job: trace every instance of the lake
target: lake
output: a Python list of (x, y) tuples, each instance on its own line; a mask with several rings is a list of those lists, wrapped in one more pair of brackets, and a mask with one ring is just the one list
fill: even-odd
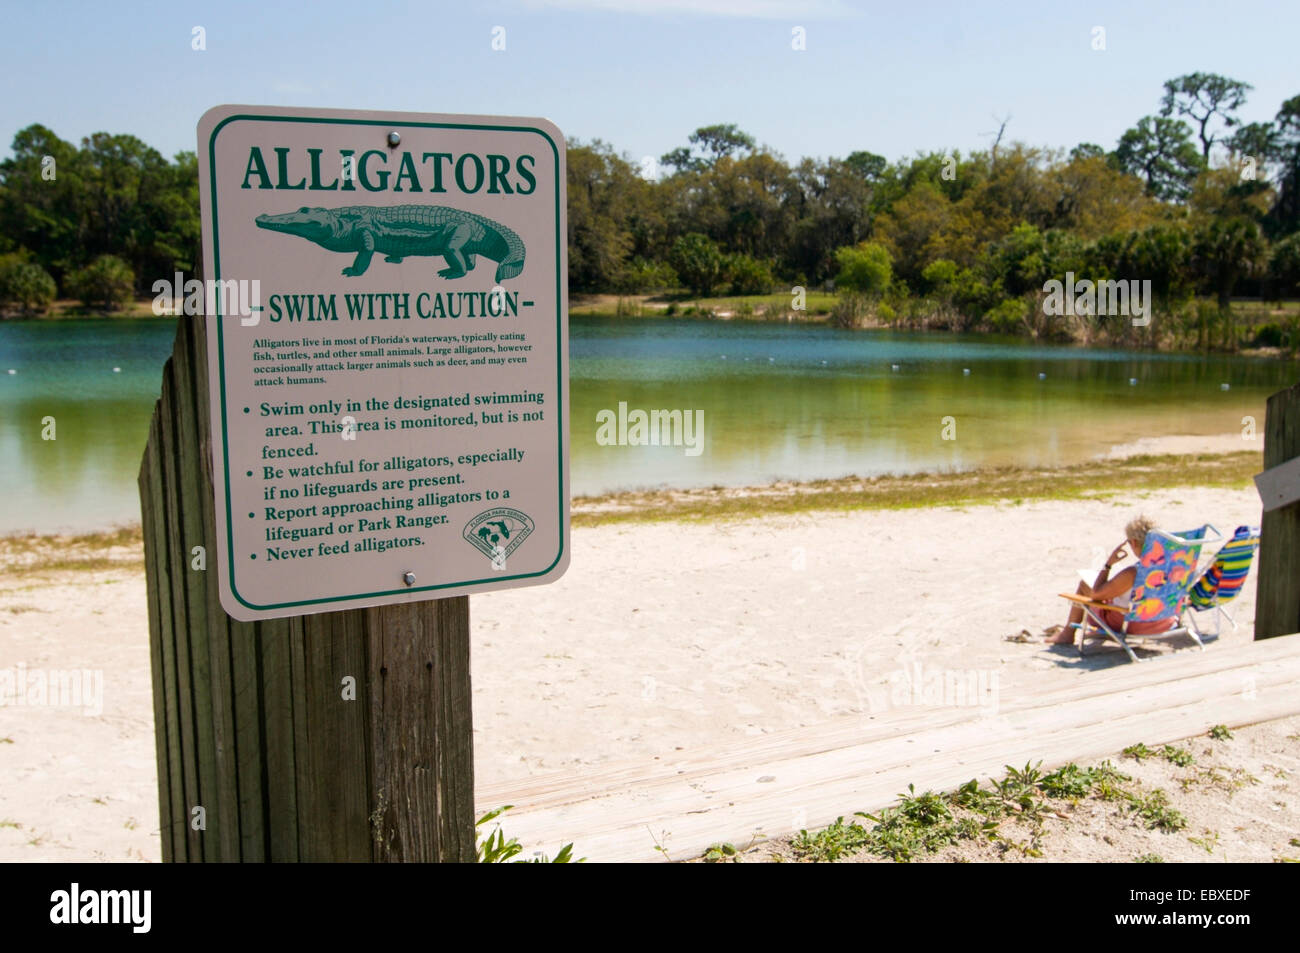
[[(1258, 359), (1051, 347), (979, 336), (849, 331), (809, 325), (576, 316), (571, 321), (572, 488), (575, 495), (642, 487), (756, 484), (779, 478), (802, 479), (957, 469), (1000, 464), (1057, 464), (1079, 462), (1142, 436), (1240, 432), (1243, 416), (1254, 415), (1262, 432), (1265, 397), (1296, 381), (1295, 365)], [(170, 351), (175, 319), (0, 321), (0, 530), (79, 531), (138, 521), (137, 473), (163, 364)], [(635, 410), (702, 411), (703, 433), (698, 455), (685, 446), (600, 445), (596, 417), (605, 409), (617, 416), (622, 402), (625, 416)], [(45, 417), (55, 418), (56, 440), (41, 439)]]

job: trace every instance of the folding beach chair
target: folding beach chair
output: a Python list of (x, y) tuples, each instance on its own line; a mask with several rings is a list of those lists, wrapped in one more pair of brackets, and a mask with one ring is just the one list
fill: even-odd
[[(1232, 614), (1224, 606), (1232, 601), (1241, 591), (1252, 564), (1255, 553), (1259, 545), (1260, 529), (1256, 526), (1242, 525), (1235, 530), (1231, 539), (1219, 550), (1210, 566), (1189, 591), (1185, 611), (1187, 622), (1197, 635), (1209, 639), (1217, 639), (1220, 634), (1220, 617), (1226, 618), (1235, 631), (1236, 624)], [(1202, 631), (1196, 614), (1208, 611), (1213, 613), (1214, 628), (1212, 632)]]
[[(1140, 661), (1129, 644), (1130, 639), (1146, 639), (1188, 635), (1203, 649), (1204, 645), (1196, 631), (1179, 622), (1189, 590), (1198, 579), (1197, 566), (1201, 549), (1206, 542), (1223, 538), (1213, 526), (1207, 524), (1201, 528), (1181, 533), (1171, 533), (1155, 530), (1148, 531), (1137, 565), (1137, 572), (1122, 623), (1117, 629), (1105, 621), (1104, 610), (1121, 610), (1118, 606), (1099, 602), (1074, 593), (1060, 595), (1082, 607), (1085, 615), (1083, 621), (1073, 625), (1077, 630), (1076, 646), (1082, 656), (1086, 639), (1111, 638), (1118, 642), (1132, 661)], [(1162, 632), (1134, 633), (1129, 630), (1134, 623), (1153, 624), (1173, 619), (1173, 624)]]

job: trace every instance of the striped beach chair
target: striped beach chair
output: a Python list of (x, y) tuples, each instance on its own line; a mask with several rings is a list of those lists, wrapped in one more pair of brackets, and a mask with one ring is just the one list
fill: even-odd
[[(1260, 529), (1256, 526), (1242, 525), (1236, 529), (1231, 539), (1219, 550), (1210, 566), (1189, 591), (1186, 609), (1188, 624), (1201, 636), (1213, 639), (1220, 636), (1220, 617), (1226, 618), (1235, 631), (1236, 624), (1232, 614), (1225, 606), (1240, 594), (1252, 564), (1260, 539)], [(1202, 631), (1197, 619), (1197, 614), (1212, 611), (1214, 622), (1213, 631)]]
[[(1081, 606), (1085, 614), (1082, 622), (1076, 625), (1078, 651), (1084, 655), (1084, 642), (1089, 639), (1109, 638), (1119, 643), (1132, 661), (1140, 661), (1130, 645), (1130, 640), (1137, 638), (1161, 638), (1188, 635), (1203, 649), (1204, 645), (1195, 629), (1181, 622), (1189, 590), (1198, 578), (1196, 572), (1201, 550), (1205, 543), (1223, 538), (1214, 527), (1207, 524), (1197, 529), (1180, 533), (1168, 533), (1154, 529), (1148, 532), (1138, 561), (1136, 576), (1121, 623), (1115, 625), (1113, 613), (1118, 612), (1118, 607), (1071, 593), (1061, 593), (1062, 597)], [(1161, 623), (1169, 623), (1168, 628), (1152, 632)], [(1207, 531), (1215, 534), (1207, 539)]]

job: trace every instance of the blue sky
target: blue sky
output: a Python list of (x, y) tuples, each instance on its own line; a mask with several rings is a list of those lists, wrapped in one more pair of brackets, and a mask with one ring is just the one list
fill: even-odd
[[(1009, 115), (1008, 138), (1066, 148), (1085, 140), (1109, 147), (1140, 116), (1157, 111), (1164, 79), (1195, 70), (1222, 73), (1253, 84), (1244, 119), (1271, 119), (1283, 99), (1300, 94), (1300, 3), (1118, 2), (866, 2), (859, 0), (486, 0), (482, 2), (368, 2), (22, 3), (4, 0), (0, 58), (0, 155), (7, 155), (15, 131), (39, 121), (72, 142), (96, 130), (133, 134), (169, 155), (195, 147), (195, 122), (213, 104), (238, 103), (541, 116), (554, 120), (571, 140), (603, 139), (634, 159), (666, 153), (700, 125), (731, 121), (790, 159), (870, 150), (894, 159), (920, 150), (987, 147), (999, 116)], [(806, 51), (791, 50), (792, 28), (806, 30)], [(195, 25), (206, 31), (206, 51), (190, 48)], [(1090, 48), (1095, 26), (1105, 28), (1106, 51)], [(491, 49), (493, 27), (505, 28), (505, 51)]]

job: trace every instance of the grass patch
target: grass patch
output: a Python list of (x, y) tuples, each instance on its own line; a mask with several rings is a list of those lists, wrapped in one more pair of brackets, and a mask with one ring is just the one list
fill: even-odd
[(1248, 485), (1261, 466), (1261, 454), (1252, 450), (1226, 454), (1138, 456), (1120, 460), (1105, 460), (1056, 468), (1001, 467), (954, 473), (927, 473), (911, 475), (779, 483), (760, 487), (738, 488), (715, 487), (692, 490), (652, 490), (574, 498), (571, 524), (577, 528), (628, 522), (703, 521), (801, 513), (978, 505), (1009, 501), (1105, 499), (1120, 493), (1130, 499), (1135, 492), (1163, 490), (1173, 486), (1238, 487)]
[(1129, 810), (1150, 829), (1158, 829), (1165, 832), (1173, 832), (1186, 828), (1187, 820), (1184, 815), (1170, 806), (1167, 794), (1161, 788), (1145, 795), (1134, 793), (1129, 795)]
[(838, 817), (834, 823), (825, 828), (810, 834), (807, 830), (801, 830), (792, 840), (792, 849), (803, 859), (815, 862), (832, 862), (841, 858), (858, 852), (867, 844), (869, 836), (865, 827), (855, 821), (845, 824), (843, 817)]
[(1186, 767), (1195, 763), (1195, 759), (1191, 752), (1184, 748), (1171, 745), (1165, 745), (1157, 750), (1151, 748), (1140, 742), (1123, 749), (1122, 755), (1132, 758), (1140, 763), (1148, 758), (1160, 757), (1173, 764), (1180, 767)]
[(88, 307), (78, 300), (70, 299), (59, 299), (51, 303), (50, 309), (45, 314), (32, 316), (31, 320), (52, 321), (91, 318), (109, 320), (158, 317), (154, 314), (152, 296), (132, 300), (113, 313), (107, 314), (100, 309)]
[(1065, 799), (1078, 799), (1090, 793), (1097, 781), (1097, 772), (1091, 769), (1084, 769), (1070, 763), (1042, 778), (1042, 789), (1049, 797)]
[(25, 578), (65, 571), (100, 571), (118, 568), (137, 570), (143, 569), (143, 541), (141, 527), (131, 526), (90, 534), (44, 536), (32, 533), (13, 534), (0, 536), (0, 573), (17, 578)]
[(1143, 743), (1139, 742), (1123, 749), (1122, 755), (1132, 758), (1140, 763), (1147, 758), (1155, 756), (1155, 752)]
[(998, 821), (974, 811), (954, 811), (955, 804), (976, 804), (1000, 817), (1001, 809), (996, 797), (980, 790), (977, 782), (972, 782), (950, 796), (927, 791), (918, 795), (911, 784), (896, 805), (874, 814), (859, 811), (855, 816), (872, 823), (870, 827), (857, 820), (845, 823), (842, 816), (826, 828), (812, 833), (802, 829), (790, 845), (798, 858), (811, 862), (832, 862), (864, 851), (897, 862), (907, 862), (963, 840), (997, 839)]
[(1200, 838), (1188, 836), (1189, 842), (1201, 847), (1209, 854), (1213, 854), (1214, 850), (1218, 845), (1219, 839), (1219, 835), (1217, 831), (1206, 830), (1203, 837)]
[(737, 862), (738, 852), (735, 846), (729, 843), (720, 843), (709, 846), (701, 858), (704, 863), (716, 863), (728, 861)]
[[(812, 862), (833, 862), (864, 853), (902, 863), (918, 859), (963, 841), (987, 841), (1004, 854), (1038, 857), (1044, 856), (1045, 823), (1052, 818), (1068, 820), (1066, 812), (1087, 798), (1119, 804), (1121, 816), (1130, 816), (1145, 828), (1169, 833), (1185, 829), (1187, 817), (1173, 807), (1164, 789), (1146, 791), (1107, 760), (1088, 768), (1071, 763), (1044, 774), (1039, 763), (1017, 768), (1006, 766), (1005, 775), (983, 787), (975, 778), (947, 794), (917, 793), (911, 785), (896, 804), (876, 813), (859, 812), (847, 824), (842, 816), (820, 831), (801, 830), (789, 843), (796, 859)], [(1206, 830), (1202, 836), (1188, 839), (1212, 854), (1218, 845), (1218, 833)], [(1144, 854), (1133, 862), (1154, 863), (1164, 862), (1157, 854)], [(1164, 754), (1139, 745), (1146, 758)], [(717, 859), (728, 859), (725, 851)]]
[(645, 317), (658, 318), (674, 318), (768, 320), (811, 322), (823, 322), (830, 313), (837, 299), (836, 294), (808, 289), (804, 296), (804, 310), (792, 311), (793, 296), (789, 293), (697, 297), (686, 291), (651, 294), (576, 294), (572, 296), (569, 309), (570, 315), (629, 318)]
[(516, 838), (506, 839), (499, 823), (484, 836), (482, 828), (512, 808), (514, 805), (506, 805), (497, 809), (488, 811), (475, 822), (477, 863), (585, 863), (585, 858), (573, 859), (573, 843), (562, 846), (553, 859), (540, 854), (532, 858), (520, 860), (514, 858), (523, 851)]
[(1212, 789), (1220, 791), (1230, 797), (1245, 786), (1259, 784), (1258, 778), (1241, 768), (1226, 769), (1218, 765), (1212, 765), (1197, 770), (1188, 777), (1178, 779), (1184, 792), (1197, 785), (1205, 785)]

